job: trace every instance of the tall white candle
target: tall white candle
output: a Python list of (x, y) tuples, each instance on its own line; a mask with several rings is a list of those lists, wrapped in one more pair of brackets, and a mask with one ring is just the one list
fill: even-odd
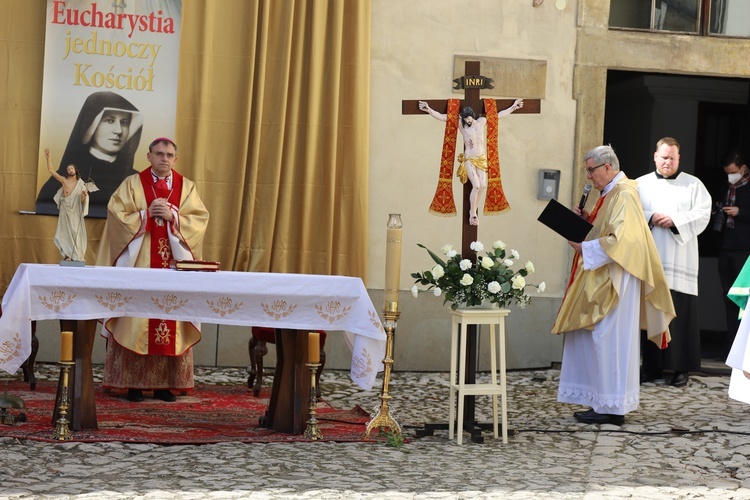
[(400, 214), (390, 214), (387, 231), (386, 252), (385, 279), (385, 302), (398, 302), (400, 284), (401, 258), (402, 240), (402, 227)]

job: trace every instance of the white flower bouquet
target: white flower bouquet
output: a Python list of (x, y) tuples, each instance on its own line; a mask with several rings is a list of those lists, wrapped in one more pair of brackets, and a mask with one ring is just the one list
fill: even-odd
[[(520, 258), (519, 252), (513, 249), (506, 253), (506, 244), (498, 240), (492, 244), (492, 249), (483, 256), (479, 256), (485, 246), (479, 241), (472, 242), (470, 248), (477, 253), (476, 263), (464, 258), (450, 245), (446, 245), (441, 249), (447, 260), (442, 259), (423, 245), (417, 244), (428, 252), (436, 264), (431, 270), (410, 274), (416, 281), (410, 292), (417, 298), (420, 292), (432, 291), (435, 296), (444, 296), (443, 304), (451, 302), (451, 308), (478, 306), (487, 301), (502, 307), (515, 303), (522, 309), (532, 300), (525, 290), (529, 287), (536, 288), (539, 293), (544, 291), (545, 283), (527, 284), (525, 278), (536, 270), (530, 260), (517, 270), (511, 268)], [(419, 285), (426, 288), (420, 290)]]

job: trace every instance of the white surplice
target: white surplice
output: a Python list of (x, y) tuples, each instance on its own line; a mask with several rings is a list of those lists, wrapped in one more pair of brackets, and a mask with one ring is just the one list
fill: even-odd
[(711, 211), (711, 196), (701, 181), (694, 176), (681, 171), (675, 179), (658, 178), (654, 171), (636, 179), (647, 223), (655, 213), (668, 215), (676, 226), (677, 234), (668, 229), (657, 226), (652, 227), (652, 235), (662, 261), (668, 285), (671, 290), (694, 296), (698, 296), (698, 272), (699, 266), (698, 235), (703, 232), (709, 223)]

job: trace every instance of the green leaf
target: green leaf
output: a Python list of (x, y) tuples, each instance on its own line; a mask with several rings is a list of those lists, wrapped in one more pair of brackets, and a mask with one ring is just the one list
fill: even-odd
[(446, 268), (446, 263), (439, 257), (434, 253), (433, 252), (423, 245), (418, 243), (417, 245), (420, 247), (425, 249), (436, 263), (441, 265)]

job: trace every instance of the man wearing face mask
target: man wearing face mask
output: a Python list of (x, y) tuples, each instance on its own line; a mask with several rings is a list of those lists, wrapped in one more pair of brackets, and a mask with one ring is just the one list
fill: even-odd
[(701, 367), (701, 351), (697, 301), (699, 256), (698, 235), (704, 231), (709, 222), (711, 210), (711, 196), (701, 181), (695, 176), (679, 171), (680, 157), (680, 145), (674, 138), (664, 137), (657, 142), (654, 154), (655, 171), (637, 178), (638, 190), (646, 220), (649, 226), (662, 263), (677, 316), (670, 325), (672, 340), (667, 349), (660, 349), (643, 335), (641, 341), (642, 364), (641, 383), (653, 381), (661, 376), (662, 370), (669, 370), (674, 373), (667, 383), (678, 388), (687, 384), (690, 371), (698, 371)]
[(727, 184), (721, 197), (717, 199), (725, 217), (718, 218), (714, 213), (714, 228), (721, 231), (721, 243), (718, 259), (718, 267), (726, 310), (727, 331), (726, 338), (726, 354), (729, 350), (733, 342), (739, 326), (739, 307), (726, 296), (750, 254), (750, 187), (750, 173), (740, 149), (732, 149), (726, 156), (722, 163), (724, 171), (727, 175)]

